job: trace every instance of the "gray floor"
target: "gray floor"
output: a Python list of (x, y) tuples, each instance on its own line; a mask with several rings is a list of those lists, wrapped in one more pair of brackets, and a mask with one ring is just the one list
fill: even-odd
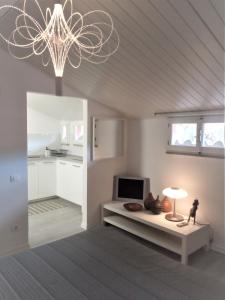
[[(225, 282), (225, 255), (212, 250), (206, 251), (204, 249), (200, 249), (200, 250), (189, 256), (189, 266), (201, 271), (206, 274), (212, 276)], [(175, 260), (180, 262), (180, 256), (165, 249), (157, 246), (149, 242), (147, 242), (132, 235), (128, 233), (127, 234), (129, 235), (134, 239), (145, 245), (145, 246), (155, 250)]]
[(215, 277), (224, 281), (225, 283), (225, 255), (211, 250), (207, 252), (203, 250), (199, 250), (199, 251), (192, 255), (190, 259), (190, 265), (197, 269), (198, 269), (209, 275), (211, 275)]
[(0, 300), (7, 300), (86, 300), (157, 300), (224, 300), (225, 290), (225, 283), (208, 276), (189, 267), (185, 267), (180, 264), (128, 237), (125, 232), (120, 232), (116, 229), (111, 227), (100, 227), (95, 229), (89, 230), (60, 241), (17, 254), (13, 256), (6, 257), (0, 260)]
[[(81, 209), (79, 206), (69, 203), (61, 199), (55, 199), (55, 205), (49, 202), (47, 207), (53, 207), (53, 210), (41, 213), (34, 214), (35, 210), (41, 211), (43, 208), (40, 202), (38, 207), (33, 207), (29, 215), (29, 243), (31, 248), (64, 238), (83, 231), (80, 225), (82, 220)], [(225, 255), (216, 252), (211, 250), (207, 252), (202, 249), (190, 256), (189, 265), (196, 269), (200, 270), (209, 275), (221, 279), (225, 282)], [(177, 255), (162, 248), (156, 246), (148, 242), (143, 241), (143, 240), (130, 235), (133, 239), (137, 239), (141, 243), (148, 247), (152, 248), (165, 255), (174, 259), (175, 260), (180, 261), (180, 257)]]
[(29, 209), (29, 244), (31, 248), (64, 238), (72, 235), (82, 231), (81, 224), (82, 220), (81, 207), (72, 203), (58, 198), (54, 199), (44, 201), (46, 202), (31, 203)]

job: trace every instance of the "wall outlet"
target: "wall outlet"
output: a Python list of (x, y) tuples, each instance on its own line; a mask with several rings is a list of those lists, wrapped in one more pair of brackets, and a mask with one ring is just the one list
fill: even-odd
[(13, 175), (10, 175), (9, 179), (10, 183), (17, 183), (21, 181), (21, 175), (17, 174)]

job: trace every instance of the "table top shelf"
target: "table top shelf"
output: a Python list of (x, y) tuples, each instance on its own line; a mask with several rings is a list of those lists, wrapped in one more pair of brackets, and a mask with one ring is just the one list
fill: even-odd
[(117, 214), (128, 218), (146, 225), (163, 231), (173, 235), (181, 238), (189, 236), (202, 229), (204, 229), (209, 225), (196, 225), (198, 224), (193, 225), (191, 221), (189, 225), (188, 225), (184, 227), (177, 227), (177, 223), (176, 222), (172, 222), (165, 219), (165, 213), (161, 213), (160, 215), (155, 215), (150, 212), (151, 211), (144, 210), (137, 212), (133, 212), (127, 211), (124, 207), (124, 202), (118, 201), (113, 201), (111, 202), (103, 205), (103, 209), (108, 210)]

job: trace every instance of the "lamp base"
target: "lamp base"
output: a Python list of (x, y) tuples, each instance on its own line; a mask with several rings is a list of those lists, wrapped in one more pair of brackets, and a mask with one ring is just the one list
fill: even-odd
[(182, 215), (175, 214), (169, 213), (171, 214), (166, 214), (165, 217), (168, 221), (176, 222), (180, 222), (184, 220), (184, 219)]

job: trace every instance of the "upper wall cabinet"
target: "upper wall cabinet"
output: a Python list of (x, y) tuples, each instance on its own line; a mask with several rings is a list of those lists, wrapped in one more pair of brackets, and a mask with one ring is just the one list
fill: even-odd
[(60, 123), (60, 141), (62, 145), (69, 145), (70, 143), (70, 122), (63, 121), (61, 122)]
[(101, 159), (112, 158), (120, 157), (124, 155), (124, 142), (125, 132), (124, 134), (125, 128), (125, 120), (119, 119), (93, 118), (93, 143), (92, 156), (93, 160), (97, 160)]

